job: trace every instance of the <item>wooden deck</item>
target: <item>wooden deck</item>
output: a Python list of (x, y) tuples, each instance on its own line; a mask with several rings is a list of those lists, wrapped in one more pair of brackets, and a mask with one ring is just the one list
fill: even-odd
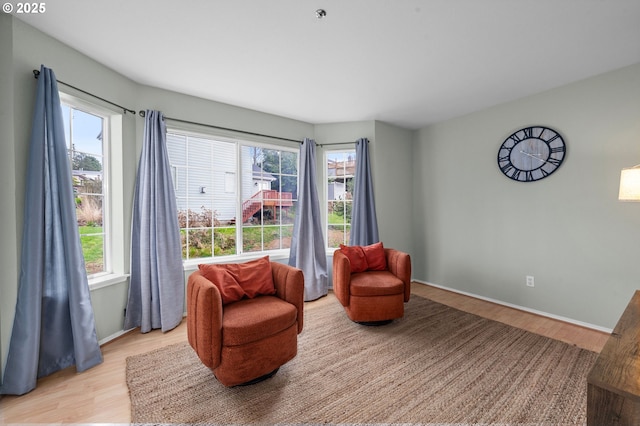
[(245, 223), (255, 214), (262, 209), (266, 208), (271, 210), (274, 218), (277, 217), (276, 207), (280, 207), (287, 208), (293, 206), (292, 193), (286, 192), (279, 192), (275, 190), (261, 190), (255, 194), (249, 199), (243, 202), (242, 209), (242, 222)]

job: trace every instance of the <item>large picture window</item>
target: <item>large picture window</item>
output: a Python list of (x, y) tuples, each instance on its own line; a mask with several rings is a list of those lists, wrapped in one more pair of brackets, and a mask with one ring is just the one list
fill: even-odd
[(338, 248), (340, 244), (348, 244), (350, 238), (352, 205), (356, 156), (355, 151), (326, 152), (326, 167), (327, 185), (326, 189), (327, 199), (327, 246), (330, 248)]
[(184, 259), (197, 259), (286, 249), (290, 247), (297, 196), (298, 151), (276, 146), (255, 144), (172, 130), (167, 135), (168, 152), (173, 173)]
[(105, 184), (108, 180), (107, 154), (108, 140), (108, 115), (84, 105), (77, 105), (70, 101), (63, 101), (62, 108), (69, 161), (71, 167), (72, 181), (75, 198), (77, 222), (85, 263), (86, 273), (90, 277), (110, 271), (109, 256), (110, 239), (108, 238), (109, 214), (108, 203), (109, 199)]

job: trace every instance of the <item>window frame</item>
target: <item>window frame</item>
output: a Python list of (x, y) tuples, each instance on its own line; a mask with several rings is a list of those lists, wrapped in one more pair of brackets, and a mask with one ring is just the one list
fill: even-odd
[[(122, 111), (103, 106), (80, 97), (68, 92), (59, 91), (61, 109), (63, 105), (73, 109), (102, 118), (102, 171), (103, 225), (104, 247), (103, 256), (104, 266), (103, 271), (93, 274), (86, 274), (90, 290), (94, 290), (111, 285), (122, 283), (127, 276), (124, 272), (126, 262), (125, 255), (129, 251), (116, 250), (116, 247), (123, 246), (125, 239), (124, 226), (117, 226), (117, 224), (124, 224), (124, 215), (122, 210), (115, 207), (124, 201), (124, 191), (122, 187), (123, 177), (116, 174), (123, 171), (123, 163)], [(72, 172), (72, 163), (68, 172)]]
[[(281, 152), (285, 151), (294, 153), (297, 157), (296, 170), (297, 181), (299, 184), (300, 158), (298, 144), (284, 144), (273, 140), (267, 137), (251, 137), (230, 132), (219, 131), (213, 132), (209, 128), (203, 130), (202, 126), (167, 123), (166, 130), (167, 135), (172, 134), (234, 144), (236, 165), (234, 173), (235, 177), (235, 205), (236, 219), (242, 216), (243, 193), (242, 168), (242, 147), (260, 148), (274, 150)], [(228, 263), (239, 262), (254, 259), (268, 255), (273, 260), (288, 259), (290, 248), (283, 248), (271, 250), (245, 251), (243, 245), (243, 222), (236, 220), (235, 231), (236, 242), (235, 246), (236, 254), (224, 255), (215, 255), (212, 247), (212, 257), (182, 258), (184, 271), (196, 269), (198, 264), (207, 263)], [(181, 232), (189, 228), (180, 228)], [(225, 170), (225, 181), (228, 174)], [(222, 185), (227, 188), (226, 181)], [(296, 204), (299, 198), (294, 198)], [(171, 164), (172, 169), (177, 166)], [(277, 226), (283, 226), (280, 222)], [(273, 226), (261, 224), (261, 226)], [(174, 179), (174, 189), (176, 183)]]
[[(332, 154), (343, 154), (347, 155), (352, 154), (354, 158), (354, 162), (357, 162), (356, 151), (355, 146), (351, 147), (345, 147), (325, 150), (323, 157), (323, 175), (324, 183), (323, 185), (325, 197), (324, 196), (325, 202), (323, 212), (325, 218), (324, 231), (326, 251), (331, 254), (339, 247), (334, 247), (330, 246), (329, 231), (331, 226), (330, 221), (329, 202), (334, 200), (329, 200), (329, 180), (331, 177), (329, 174), (329, 156)], [(345, 231), (345, 238), (343, 238), (343, 244), (348, 245), (350, 233), (348, 235)], [(343, 222), (343, 226), (351, 228), (351, 221), (347, 222)], [(355, 181), (355, 163), (353, 175), (348, 175)], [(351, 199), (351, 207), (353, 201)]]

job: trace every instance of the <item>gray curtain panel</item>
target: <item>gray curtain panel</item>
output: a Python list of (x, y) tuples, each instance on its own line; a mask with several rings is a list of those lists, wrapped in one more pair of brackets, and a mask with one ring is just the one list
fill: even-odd
[(314, 140), (305, 138), (300, 149), (300, 163), (298, 196), (289, 261), (289, 265), (299, 268), (303, 271), (305, 284), (304, 295), (305, 302), (320, 298), (328, 293), (328, 284), (327, 261), (321, 221), (318, 193), (316, 183), (316, 144)]
[(125, 329), (140, 327), (143, 333), (160, 328), (164, 331), (172, 330), (181, 322), (184, 308), (184, 275), (182, 263), (181, 243), (174, 189), (166, 145), (166, 129), (162, 113), (158, 111), (146, 110), (143, 146), (138, 168), (134, 197), (131, 240), (131, 273), (128, 299), (125, 318)]
[(75, 202), (56, 78), (52, 70), (42, 66), (40, 70), (30, 144), (25, 198), (21, 261), (17, 304), (1, 393), (21, 395), (35, 388), (37, 379), (75, 364), (79, 372), (101, 363), (102, 358), (96, 334), (94, 317), (75, 212)]
[(356, 166), (352, 212), (350, 241), (350, 245), (368, 245), (378, 242), (379, 238), (377, 220), (369, 154), (369, 142), (365, 137), (356, 141)]

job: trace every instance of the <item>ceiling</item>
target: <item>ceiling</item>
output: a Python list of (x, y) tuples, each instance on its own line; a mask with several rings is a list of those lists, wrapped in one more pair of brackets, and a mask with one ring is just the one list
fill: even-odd
[[(190, 0), (60, 0), (46, 3), (46, 12), (38, 15), (19, 14), (15, 16), (86, 55), (141, 84), (148, 85), (317, 124), (348, 121), (379, 120), (410, 129), (414, 129), (640, 62), (640, 0), (275, 0)], [(323, 19), (315, 17), (319, 7), (327, 12)]]

